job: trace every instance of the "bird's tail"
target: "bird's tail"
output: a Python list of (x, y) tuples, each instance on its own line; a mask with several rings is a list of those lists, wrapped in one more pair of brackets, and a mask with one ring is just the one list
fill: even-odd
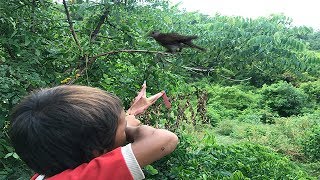
[(199, 37), (197, 36), (193, 35), (195, 36), (186, 36), (188, 37), (188, 41), (189, 40), (197, 39)]

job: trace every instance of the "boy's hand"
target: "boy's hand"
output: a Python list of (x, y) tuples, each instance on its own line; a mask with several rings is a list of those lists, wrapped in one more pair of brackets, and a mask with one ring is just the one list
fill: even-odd
[(127, 113), (131, 115), (137, 115), (142, 113), (150, 106), (155, 103), (158, 98), (163, 97), (166, 107), (170, 109), (171, 105), (165, 93), (165, 91), (162, 91), (148, 98), (146, 96), (146, 82), (144, 82), (144, 83), (141, 90), (135, 99), (131, 107), (128, 109)]
[(135, 127), (140, 125), (142, 123), (137, 119), (136, 119), (134, 115), (126, 115), (127, 127)]

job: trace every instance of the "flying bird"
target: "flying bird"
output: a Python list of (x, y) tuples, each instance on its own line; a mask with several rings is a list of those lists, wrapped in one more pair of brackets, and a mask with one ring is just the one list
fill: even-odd
[(181, 35), (177, 33), (161, 33), (158, 31), (151, 31), (153, 32), (149, 33), (149, 36), (153, 37), (160, 45), (164, 46), (167, 50), (167, 52), (173, 53), (178, 52), (182, 52), (180, 51), (184, 48), (190, 47), (188, 48), (194, 48), (198, 49), (202, 51), (206, 51), (206, 49), (201, 47), (194, 44), (193, 44), (192, 40), (198, 38), (198, 36), (191, 36)]

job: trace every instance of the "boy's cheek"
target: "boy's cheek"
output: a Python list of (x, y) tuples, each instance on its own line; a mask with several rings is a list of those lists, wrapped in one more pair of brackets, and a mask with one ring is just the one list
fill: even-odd
[(124, 131), (121, 135), (120, 134), (116, 141), (114, 147), (115, 148), (125, 145), (127, 140), (125, 139), (127, 139), (126, 134)]

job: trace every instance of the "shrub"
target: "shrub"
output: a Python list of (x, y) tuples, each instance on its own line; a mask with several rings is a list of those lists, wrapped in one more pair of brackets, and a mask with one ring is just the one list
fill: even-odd
[(217, 128), (218, 129), (217, 132), (222, 135), (227, 136), (229, 136), (232, 132), (233, 134), (235, 124), (237, 123), (233, 121), (223, 121), (221, 122), (220, 122)]
[(308, 95), (303, 92), (303, 91), (299, 89), (294, 87), (286, 82), (281, 81), (281, 82), (267, 86), (265, 84), (261, 90), (262, 96), (261, 104), (267, 106), (277, 113), (282, 117), (288, 117), (292, 115), (296, 115), (301, 113), (302, 109), (306, 106)]
[(242, 112), (248, 109), (253, 109), (257, 107), (257, 103), (258, 101), (259, 95), (256, 94), (249, 90), (242, 90), (243, 86), (232, 86), (222, 87), (217, 85), (215, 86), (209, 86), (206, 88), (208, 92), (208, 102), (207, 106), (208, 110), (207, 114), (209, 118), (213, 119), (215, 122), (218, 121), (228, 119), (234, 119), (238, 117)]
[(256, 124), (261, 122), (265, 124), (273, 124), (275, 123), (275, 119), (279, 117), (279, 115), (271, 110), (272, 109), (265, 107), (267, 108), (255, 109), (247, 109), (243, 111), (242, 112), (239, 116), (239, 121), (243, 122), (247, 122)]
[(255, 105), (256, 95), (249, 91), (242, 91), (240, 86), (232, 86), (222, 87), (216, 86), (209, 90), (209, 104), (214, 104), (212, 103), (217, 102), (222, 106), (228, 109), (244, 110)]
[[(236, 177), (240, 177), (244, 179), (248, 178), (253, 179), (287, 179), (308, 178), (308, 175), (302, 171), (299, 167), (294, 164), (287, 158), (280, 155), (265, 147), (248, 143), (228, 146), (217, 145), (212, 135), (208, 134), (202, 139), (198, 139), (189, 134), (183, 133), (179, 135), (180, 139), (180, 142), (176, 150), (170, 155), (152, 165), (158, 171), (146, 172), (147, 179), (233, 179)], [(152, 174), (152, 172), (156, 172), (158, 174)]]
[(317, 162), (315, 161), (320, 161), (320, 125), (315, 125), (311, 130), (304, 142), (303, 145), (303, 150), (306, 156), (312, 161)]
[(300, 86), (300, 89), (304, 90), (303, 91), (309, 95), (309, 99), (310, 101), (314, 101), (314, 100), (318, 103), (320, 103), (320, 80), (318, 80), (318, 81), (302, 83)]
[[(290, 156), (290, 158), (297, 160), (305, 160), (306, 158), (303, 152), (303, 147), (302, 142), (305, 142), (305, 140), (308, 135), (306, 129), (310, 129), (318, 123), (319, 125), (319, 115), (313, 114), (307, 114), (304, 116), (295, 116), (284, 118), (285, 117), (275, 119), (274, 124), (268, 124), (258, 123), (254, 124), (246, 122), (235, 122), (230, 137), (242, 142), (245, 141), (266, 146), (273, 148), (277, 152)], [(219, 129), (216, 130), (219, 132)], [(220, 123), (217, 128), (219, 127)]]

